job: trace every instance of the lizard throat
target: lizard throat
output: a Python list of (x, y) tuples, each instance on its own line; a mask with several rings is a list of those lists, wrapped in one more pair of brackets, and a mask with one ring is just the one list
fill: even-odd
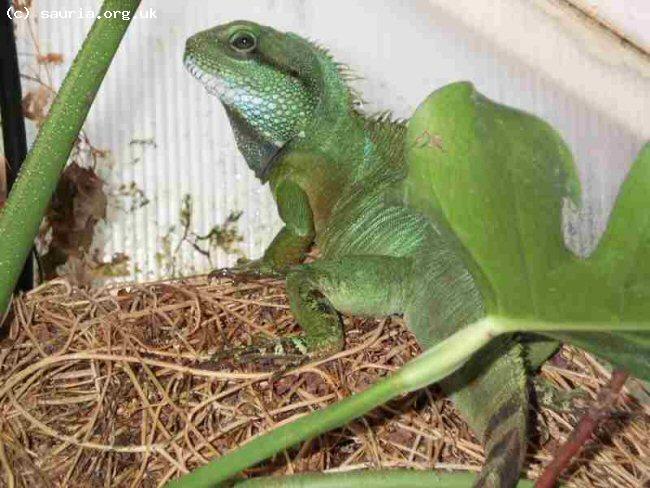
[(231, 85), (218, 76), (205, 71), (194, 58), (190, 56), (186, 56), (184, 60), (184, 64), (189, 73), (201, 82), (207, 92), (212, 95), (217, 96), (224, 104), (231, 105), (234, 103), (237, 93), (237, 88)]
[(195, 59), (187, 55), (184, 60), (185, 67), (194, 77), (200, 81), (208, 93), (217, 97), (222, 102), (230, 121), (238, 148), (244, 157), (248, 165), (262, 181), (266, 181), (276, 159), (286, 141), (280, 140), (253, 123), (242, 112), (237, 106), (237, 100), (249, 98), (245, 96), (243, 88), (230, 84), (219, 76), (204, 70)]
[(315, 103), (310, 94), (306, 92), (301, 82), (282, 73), (261, 65), (257, 66), (247, 66), (245, 70), (237, 66), (231, 66), (226, 63), (209, 65), (208, 62), (191, 55), (186, 55), (184, 62), (188, 71), (201, 82), (208, 93), (217, 96), (226, 108), (240, 116), (252, 130), (258, 133), (259, 138), (272, 145), (280, 146), (296, 135), (312, 114)]

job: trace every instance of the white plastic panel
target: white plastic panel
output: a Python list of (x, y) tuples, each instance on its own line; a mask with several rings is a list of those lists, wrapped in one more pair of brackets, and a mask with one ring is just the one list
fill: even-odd
[[(94, 145), (113, 151), (113, 166), (101, 168), (101, 174), (114, 186), (135, 181), (151, 202), (133, 213), (113, 210), (104, 231), (104, 253), (125, 252), (132, 257), (132, 276), (143, 280), (162, 276), (155, 256), (170, 225), (177, 224), (183, 194), (192, 194), (195, 204), (195, 228), (203, 232), (223, 220), (232, 209), (244, 211), (239, 227), (245, 239), (241, 250), (252, 257), (259, 256), (280, 225), (267, 190), (259, 185), (236, 150), (222, 107), (181, 66), (185, 38), (197, 31), (230, 20), (246, 18), (309, 36), (330, 47), (336, 58), (351, 65), (366, 79), (358, 84), (368, 103), (368, 110), (392, 109), (397, 116), (407, 117), (430, 91), (453, 80), (470, 79), (489, 97), (541, 115), (560, 130), (575, 153), (584, 184), (585, 206), (578, 223), (574, 217), (572, 226), (584, 235), (571, 243), (585, 252), (602, 230), (616, 190), (643, 141), (650, 138), (650, 82), (647, 59), (611, 48), (612, 40), (582, 33), (551, 2), (511, 0), (328, 0), (233, 0), (216, 2), (157, 0), (142, 0), (141, 11), (155, 10), (157, 19), (135, 19), (115, 59), (88, 119), (86, 130)], [(54, 70), (54, 84), (59, 83), (91, 23), (91, 19), (40, 19), (37, 27), (43, 51), (63, 52), (66, 62)], [(37, 7), (53, 11), (99, 8), (99, 0), (39, 0)], [(206, 260), (186, 247), (183, 253), (182, 272), (208, 270)], [(217, 265), (231, 264), (234, 257), (221, 253)], [(129, 144), (134, 140), (152, 140), (155, 144)], [(31, 58), (22, 57), (26, 68), (32, 64)]]
[(602, 21), (631, 40), (646, 51), (650, 51), (650, 2), (644, 0), (568, 0), (597, 19)]

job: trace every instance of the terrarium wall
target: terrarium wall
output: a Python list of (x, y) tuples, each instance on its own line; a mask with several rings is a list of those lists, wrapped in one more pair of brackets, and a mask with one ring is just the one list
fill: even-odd
[[(92, 167), (104, 182), (103, 191), (107, 197), (107, 221), (99, 223), (93, 245), (96, 260), (107, 263), (121, 254), (119, 272), (106, 272), (124, 279), (148, 279), (197, 273), (232, 264), (239, 256), (258, 257), (281, 225), (268, 190), (257, 182), (236, 149), (224, 110), (183, 68), (181, 60), (186, 37), (222, 22), (244, 18), (303, 34), (330, 48), (335, 58), (350, 65), (363, 79), (355, 84), (364, 95), (366, 112), (390, 109), (398, 117), (407, 117), (430, 91), (452, 81), (468, 79), (490, 98), (533, 112), (550, 122), (564, 135), (575, 155), (583, 183), (583, 210), (567, 210), (567, 240), (576, 250), (586, 253), (601, 232), (618, 187), (639, 148), (650, 135), (650, 71), (647, 54), (595, 29), (559, 1), (357, 0), (236, 0), (216, 2), (163, 0), (144, 0), (107, 76), (88, 119), (78, 163)], [(30, 3), (31, 17), (23, 22), (16, 20), (26, 93), (33, 97), (29, 102), (38, 105), (39, 86), (58, 87), (86, 33), (101, 2), (90, 0), (38, 0)], [(32, 138), (36, 125), (28, 124)]]

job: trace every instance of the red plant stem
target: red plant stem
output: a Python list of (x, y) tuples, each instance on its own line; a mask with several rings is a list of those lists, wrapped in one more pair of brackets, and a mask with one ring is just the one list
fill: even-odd
[(596, 402), (592, 405), (579, 422), (563, 445), (559, 447), (553, 459), (546, 467), (535, 483), (535, 488), (553, 488), (562, 472), (567, 468), (573, 458), (587, 442), (600, 422), (609, 415), (612, 407), (620, 391), (628, 377), (628, 373), (622, 370), (614, 370), (608, 384), (600, 390)]

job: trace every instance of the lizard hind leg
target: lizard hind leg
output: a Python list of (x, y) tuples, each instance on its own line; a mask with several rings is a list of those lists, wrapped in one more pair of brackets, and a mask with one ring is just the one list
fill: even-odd
[(342, 323), (338, 313), (326, 296), (321, 293), (306, 273), (293, 273), (288, 276), (287, 283), (287, 292), (289, 297), (291, 308), (305, 334), (304, 341), (308, 351), (324, 356), (338, 352), (343, 349), (344, 344)]
[(294, 267), (287, 275), (287, 292), (292, 310), (305, 334), (305, 341), (307, 349), (320, 355), (325, 355), (340, 351), (343, 347), (343, 335), (342, 322), (337, 312), (343, 312), (371, 316), (384, 316), (401, 311), (411, 261), (405, 258), (371, 255), (353, 255), (335, 259), (322, 259), (315, 262)]
[[(475, 434), (482, 439), (486, 454), (486, 462), (476, 481), (475, 488), (512, 488), (517, 485), (527, 445), (528, 407), (528, 388), (522, 346), (510, 336), (496, 339), (473, 355), (460, 370), (448, 377), (440, 383), (441, 388), (452, 400)], [(484, 302), (472, 277), (463, 270), (462, 263), (454, 262), (454, 256), (442, 253), (429, 253), (419, 262), (417, 282), (421, 283), (405, 313), (408, 326), (413, 332), (424, 349), (430, 347), (452, 334), (461, 326), (472, 323), (485, 315)]]

